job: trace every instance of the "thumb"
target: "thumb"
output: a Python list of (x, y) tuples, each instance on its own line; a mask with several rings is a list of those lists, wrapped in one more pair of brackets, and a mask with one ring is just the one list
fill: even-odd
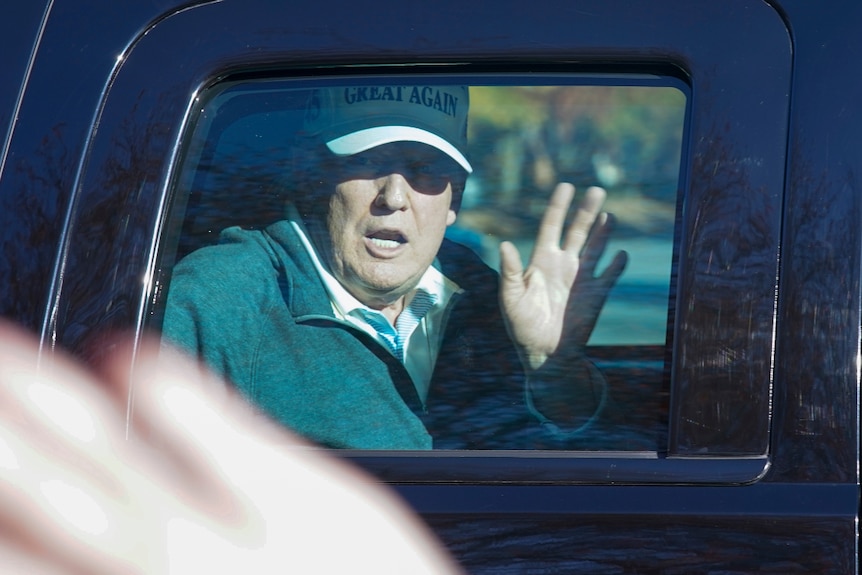
[(505, 241), (500, 244), (500, 274), (501, 278), (500, 291), (501, 302), (504, 306), (517, 304), (525, 292), (524, 275), (524, 270), (520, 254), (515, 245), (508, 241)]

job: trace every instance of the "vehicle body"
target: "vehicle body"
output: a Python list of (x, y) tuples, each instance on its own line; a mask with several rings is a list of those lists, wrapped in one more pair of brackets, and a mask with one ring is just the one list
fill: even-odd
[(321, 2), (296, 8), (266, 0), (80, 2), (52, 0), (2, 8), (0, 43), (5, 64), (0, 72), (0, 313), (40, 335), (45, 354), (62, 347), (89, 361), (103, 352), (97, 336), (111, 330), (144, 331), (163, 287), (158, 254), (169, 211), (170, 188), (191, 106), (200, 90), (232, 75), (286, 70), (295, 75), (389, 70), (392, 65), (431, 75), (439, 68), (469, 74), (649, 71), (682, 75), (690, 87), (691, 116), (680, 184), (676, 296), (666, 448), (651, 456), (622, 453), (565, 453), (347, 454), (389, 483), (424, 517), (468, 570), (477, 573), (857, 573), (859, 550), (859, 413), (862, 130), (862, 5), (848, 0), (817, 4), (803, 0), (662, 1), (646, 4), (618, 1), (460, 3), (443, 0), (430, 4)]

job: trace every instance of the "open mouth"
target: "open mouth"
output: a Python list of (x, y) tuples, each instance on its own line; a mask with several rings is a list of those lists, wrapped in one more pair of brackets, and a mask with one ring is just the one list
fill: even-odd
[(400, 233), (392, 231), (381, 230), (368, 235), (368, 238), (372, 244), (380, 248), (387, 249), (393, 249), (398, 247), (406, 242), (406, 238)]

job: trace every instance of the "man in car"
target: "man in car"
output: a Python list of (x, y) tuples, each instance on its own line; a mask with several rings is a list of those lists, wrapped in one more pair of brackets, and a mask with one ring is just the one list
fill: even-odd
[(386, 449), (559, 447), (598, 416), (608, 393), (603, 379), (584, 355), (585, 346), (608, 292), (625, 267), (626, 255), (620, 252), (601, 275), (593, 274), (611, 228), (606, 214), (599, 213), (605, 191), (590, 187), (565, 234), (563, 225), (575, 190), (571, 185), (559, 184), (549, 202), (529, 265), (524, 270), (516, 247), (502, 243), (500, 277), (469, 250), (443, 238), (447, 227), (454, 223), (471, 166), (466, 156), (468, 89), (461, 86), (357, 86), (315, 89), (307, 104), (303, 130), (296, 145), (294, 194), (285, 219), (261, 231), (225, 229), (220, 244), (193, 252), (174, 270), (164, 324), (164, 336), (222, 373), (270, 416), (321, 444), (339, 448)]

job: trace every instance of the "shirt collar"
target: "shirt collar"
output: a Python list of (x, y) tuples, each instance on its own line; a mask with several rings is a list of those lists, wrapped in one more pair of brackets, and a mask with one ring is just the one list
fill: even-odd
[[(324, 285), (337, 317), (344, 319), (352, 315), (359, 309), (375, 311), (363, 304), (347, 291), (331, 272), (328, 267), (319, 257), (309, 238), (308, 232), (294, 204), (288, 204), (287, 211), (287, 218), (300, 239)], [(425, 291), (431, 298), (435, 308), (446, 306), (453, 295), (461, 290), (457, 283), (448, 278), (432, 264), (420, 279), (416, 289)]]

